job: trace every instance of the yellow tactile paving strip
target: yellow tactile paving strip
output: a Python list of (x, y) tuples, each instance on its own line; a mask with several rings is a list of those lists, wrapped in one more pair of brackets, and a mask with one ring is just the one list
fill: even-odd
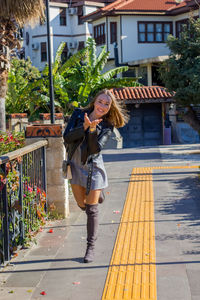
[(198, 168), (198, 166), (175, 166), (169, 167), (134, 168), (131, 175), (125, 204), (122, 215), (116, 240), (109, 268), (103, 293), (102, 300), (121, 300), (125, 299), (132, 300), (157, 300), (156, 289), (156, 279), (155, 236), (154, 213), (154, 205), (153, 188), (152, 173), (154, 169), (171, 169), (194, 168)]

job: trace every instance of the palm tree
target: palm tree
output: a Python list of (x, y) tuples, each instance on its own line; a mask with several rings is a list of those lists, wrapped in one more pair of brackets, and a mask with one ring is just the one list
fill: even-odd
[(30, 22), (35, 22), (39, 20), (39, 18), (44, 18), (44, 4), (43, 0), (1, 0), (0, 3), (0, 131), (5, 131), (5, 98), (7, 90), (7, 82), (9, 67), (10, 55), (13, 50), (20, 47), (19, 42), (17, 38), (17, 33), (20, 27), (29, 21)]

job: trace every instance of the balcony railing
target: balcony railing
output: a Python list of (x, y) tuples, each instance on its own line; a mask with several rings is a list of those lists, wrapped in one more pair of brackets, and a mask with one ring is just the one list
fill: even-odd
[(23, 245), (26, 241), (27, 235), (31, 232), (36, 230), (45, 214), (47, 206), (46, 187), (46, 147), (48, 143), (45, 139), (15, 151), (6, 154), (0, 157), (0, 264), (10, 260), (12, 253), (17, 249), (19, 245)]

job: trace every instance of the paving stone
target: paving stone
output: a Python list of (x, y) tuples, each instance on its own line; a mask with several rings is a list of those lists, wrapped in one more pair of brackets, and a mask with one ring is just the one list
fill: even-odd
[[(0, 276), (0, 299), (5, 300), (9, 299), (34, 300), (41, 299), (41, 290), (46, 292), (45, 300), (100, 300), (103, 292), (106, 277), (122, 213), (130, 176), (133, 167), (148, 167), (157, 166), (197, 164), (200, 160), (198, 155), (188, 155), (188, 150), (195, 150), (199, 145), (174, 145), (170, 146), (130, 148), (131, 149), (104, 150), (104, 158), (109, 180), (109, 186), (106, 190), (106, 201), (99, 206), (100, 214), (99, 234), (96, 246), (96, 257), (94, 262), (90, 264), (83, 264), (83, 257), (86, 246), (86, 216), (70, 198), (70, 218), (52, 223), (40, 237), (38, 244), (14, 261), (14, 267), (6, 270)], [(197, 175), (197, 170), (192, 169), (154, 170), (153, 179), (155, 206), (155, 213), (157, 273), (157, 282), (158, 300), (200, 300), (200, 290), (198, 281), (200, 277), (200, 204), (199, 192), (196, 179)], [(47, 230), (53, 227), (54, 234), (47, 234)], [(14, 294), (8, 294), (9, 289), (14, 290)], [(114, 214), (113, 210), (119, 210), (120, 214)], [(32, 289), (31, 296), (26, 290)], [(4, 277), (7, 283), (2, 283)], [(72, 284), (78, 282), (81, 284)]]

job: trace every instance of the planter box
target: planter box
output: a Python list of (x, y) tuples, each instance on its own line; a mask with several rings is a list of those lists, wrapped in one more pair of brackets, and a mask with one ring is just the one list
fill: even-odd
[(42, 138), (53, 137), (62, 137), (62, 133), (63, 127), (61, 124), (36, 124), (34, 125), (28, 125), (26, 128), (25, 137), (28, 138), (37, 138), (44, 137)]

